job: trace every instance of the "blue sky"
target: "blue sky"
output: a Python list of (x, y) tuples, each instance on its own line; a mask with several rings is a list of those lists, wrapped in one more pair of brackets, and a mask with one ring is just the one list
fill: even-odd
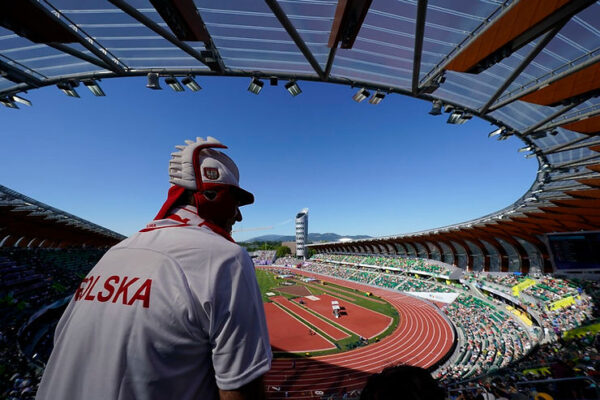
[[(161, 81), (163, 91), (147, 90), (145, 78), (107, 79), (100, 83), (107, 97), (96, 98), (83, 86), (78, 87), (81, 99), (68, 98), (55, 87), (41, 88), (22, 96), (33, 101), (33, 107), (21, 106), (20, 110), (0, 109), (2, 144), (0, 148), (0, 184), (128, 236), (141, 228), (156, 214), (165, 199), (168, 188), (167, 164), (175, 145), (197, 136), (214, 136), (230, 147), (227, 152), (240, 167), (242, 186), (255, 194), (256, 203), (241, 209), (245, 219), (234, 227), (234, 238), (239, 241), (265, 234), (294, 234), (292, 217), (303, 208), (310, 208), (309, 227), (310, 232), (380, 236), (411, 232), (462, 222), (495, 211), (512, 203), (529, 188), (535, 177), (537, 162), (516, 152), (524, 144), (514, 137), (502, 142), (486, 138), (494, 126), (475, 118), (463, 125), (446, 125), (447, 115), (432, 117), (429, 102), (398, 95), (388, 95), (380, 105), (352, 101), (355, 90), (345, 86), (299, 81), (303, 93), (293, 99), (281, 85), (272, 88), (267, 81), (259, 96), (246, 92), (249, 78), (197, 78), (203, 91), (176, 93)], [(252, 230), (261, 227), (274, 227), (266, 230)]]

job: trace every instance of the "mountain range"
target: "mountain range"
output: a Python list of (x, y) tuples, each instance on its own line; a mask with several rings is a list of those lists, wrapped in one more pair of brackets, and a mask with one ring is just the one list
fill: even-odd
[[(308, 241), (313, 243), (322, 242), (336, 242), (343, 238), (349, 238), (353, 240), (371, 238), (370, 236), (364, 235), (341, 235), (334, 233), (309, 233), (308, 237)], [(269, 241), (280, 242), (295, 241), (295, 236), (291, 235), (278, 235), (273, 234), (269, 235), (264, 235), (253, 238), (245, 241), (246, 242), (262, 242)]]

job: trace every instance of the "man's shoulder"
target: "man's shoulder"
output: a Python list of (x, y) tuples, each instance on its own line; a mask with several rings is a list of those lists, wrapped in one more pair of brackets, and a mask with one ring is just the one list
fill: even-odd
[(184, 226), (180, 227), (176, 227), (139, 232), (126, 239), (112, 248), (114, 249), (123, 248), (121, 249), (143, 248), (168, 255), (177, 259), (181, 257), (187, 258), (194, 255), (201, 257), (209, 256), (223, 258), (249, 257), (245, 249), (237, 244), (228, 240), (205, 227), (189, 226)]

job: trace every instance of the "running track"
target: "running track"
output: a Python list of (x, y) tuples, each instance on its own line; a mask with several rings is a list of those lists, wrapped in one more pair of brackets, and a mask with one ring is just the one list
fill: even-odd
[(396, 292), (372, 287), (349, 281), (333, 278), (295, 269), (294, 273), (313, 277), (348, 287), (371, 292), (392, 304), (399, 312), (400, 320), (397, 330), (379, 342), (347, 352), (326, 356), (298, 359), (294, 369), (289, 359), (274, 359), (270, 370), (265, 377), (268, 398), (273, 399), (285, 398), (287, 393), (290, 398), (305, 399), (320, 398), (320, 391), (325, 395), (363, 388), (369, 374), (381, 371), (384, 367), (401, 363), (427, 368), (433, 365), (450, 350), (454, 341), (454, 333), (448, 322), (431, 306), (422, 300)]

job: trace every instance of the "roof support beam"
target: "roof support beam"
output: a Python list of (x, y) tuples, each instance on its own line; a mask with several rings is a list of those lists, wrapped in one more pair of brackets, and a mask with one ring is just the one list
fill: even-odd
[(419, 91), (421, 91), (425, 88), (431, 86), (431, 85), (436, 77), (445, 70), (446, 66), (452, 62), (470, 42), (475, 40), (485, 31), (484, 27), (486, 23), (491, 25), (490, 21), (496, 12), (502, 8), (504, 8), (498, 17), (505, 13), (510, 9), (512, 5), (516, 4), (518, 2), (514, 2), (509, 6), (506, 1), (495, 10), (480, 24), (450, 53), (444, 58), (432, 69), (428, 72), (424, 79), (419, 85)]
[(594, 162), (589, 162), (589, 161), (597, 159), (600, 157), (600, 154), (594, 154), (592, 155), (587, 157), (572, 161), (564, 163), (554, 166), (554, 168), (574, 167), (578, 166), (582, 166), (592, 164), (594, 164)]
[(564, 22), (557, 26), (547, 33), (521, 62), (511, 74), (492, 96), (485, 105), (481, 108), (480, 113), (485, 115), (490, 107), (507, 88), (546, 46), (564, 26), (566, 22)]
[[(490, 107), (489, 110), (491, 112), (513, 102), (526, 95), (534, 92), (566, 77), (599, 62), (600, 62), (600, 54), (599, 54), (565, 71), (561, 73), (555, 74), (551, 72), (548, 74), (550, 77), (544, 81), (538, 82), (534, 85), (515, 94), (510, 93), (506, 99), (499, 102)], [(558, 69), (562, 69), (561, 65)], [(528, 86), (526, 84), (521, 87)]]
[(324, 74), (324, 79), (328, 80), (329, 78), (332, 67), (335, 57), (337, 50), (337, 46), (331, 48), (329, 53), (325, 71)]
[(101, 60), (88, 55), (72, 48), (67, 45), (60, 43), (49, 43), (48, 46), (65, 53), (100, 67), (104, 69), (110, 70), (109, 65), (105, 62)]
[(38, 87), (43, 86), (42, 80), (27, 72), (15, 67), (12, 65), (0, 59), (0, 76), (17, 83), (25, 83), (33, 87)]
[(600, 145), (600, 140), (594, 141), (592, 142), (578, 143), (584, 140), (590, 138), (585, 136), (575, 140), (559, 146), (561, 148), (554, 148), (546, 151), (541, 154), (545, 154), (544, 155), (557, 153), (560, 152), (573, 150), (590, 146)]
[(328, 47), (332, 48), (337, 46), (340, 41), (342, 49), (351, 49), (360, 30), (372, 2), (372, 0), (339, 0), (336, 9), (328, 42)]
[(569, 105), (555, 112), (549, 116), (529, 127), (524, 131), (523, 131), (521, 136), (524, 137), (532, 133), (537, 129), (549, 122), (569, 111), (582, 103), (588, 99), (584, 99)]
[(321, 79), (325, 79), (325, 74), (317, 61), (314, 57), (312, 53), (298, 33), (293, 25), (279, 5), (276, 0), (264, 0), (278, 19), (281, 24), (291, 37), (312, 67)]
[(32, 0), (28, 0), (30, 4), (34, 5), (36, 7), (50, 18), (57, 24), (71, 31), (79, 44), (80, 44), (101, 60), (105, 62), (108, 69), (118, 74), (125, 73), (125, 68), (117, 57), (112, 58), (108, 56), (109, 52), (98, 44), (101, 49), (95, 46), (93, 43), (97, 43), (88, 35), (82, 36), (79, 29), (74, 29), (64, 21), (68, 21), (65, 16), (61, 15), (58, 10), (51, 11), (40, 3), (40, 2)]
[(415, 33), (414, 56), (413, 61), (412, 92), (414, 96), (418, 93), (420, 69), (424, 36), (425, 25), (428, 0), (419, 0), (417, 6), (416, 30)]
[(206, 61), (212, 60), (209, 66), (214, 71), (222, 72), (226, 69), (220, 54), (211, 37), (193, 1), (194, 0), (150, 0), (151, 3), (175, 35), (179, 41), (200, 41), (204, 42), (205, 47), (210, 54), (210, 56), (200, 53)]
[(597, 104), (594, 109), (586, 113), (579, 114), (571, 117), (567, 116), (560, 120), (546, 125), (541, 129), (545, 130), (550, 129), (557, 127), (561, 127), (565, 125), (599, 115), (600, 115), (600, 108)]
[[(215, 63), (211, 63), (197, 51), (187, 44), (181, 41), (171, 33), (161, 27), (149, 18), (144, 15), (135, 8), (123, 0), (108, 0), (114, 5), (147, 27), (185, 52), (210, 68)], [(215, 72), (224, 72), (218, 70)]]

